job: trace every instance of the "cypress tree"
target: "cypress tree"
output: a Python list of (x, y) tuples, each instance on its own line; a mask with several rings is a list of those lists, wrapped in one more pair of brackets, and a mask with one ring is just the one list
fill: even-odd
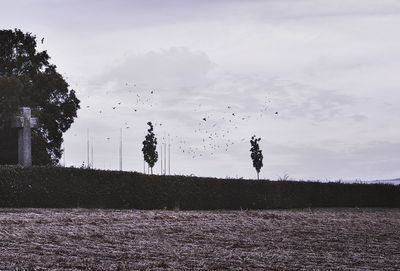
[(261, 151), (258, 143), (261, 139), (262, 138), (257, 138), (255, 137), (257, 136), (253, 135), (250, 141), (251, 147), (250, 151), (251, 153), (251, 158), (253, 162), (253, 167), (256, 169), (257, 173), (257, 179), (259, 179), (259, 174), (260, 170), (263, 166), (263, 161), (262, 163), (263, 158), (262, 149)]
[(153, 174), (152, 170), (154, 166), (158, 159), (158, 153), (156, 150), (157, 143), (157, 139), (153, 131), (153, 126), (151, 122), (146, 123), (149, 125), (148, 133), (145, 137), (145, 141), (144, 139), (143, 144), (142, 152), (143, 150), (144, 160), (147, 162), (151, 169), (151, 174)]

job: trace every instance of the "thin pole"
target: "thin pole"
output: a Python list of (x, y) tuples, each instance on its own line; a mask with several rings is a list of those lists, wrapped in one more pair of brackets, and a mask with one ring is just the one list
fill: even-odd
[(160, 175), (164, 174), (163, 173), (163, 162), (161, 161), (163, 161), (162, 157), (163, 153), (162, 149), (163, 151), (162, 147), (162, 143), (161, 142), (160, 155), (160, 160), (161, 170)]
[(122, 171), (122, 128), (120, 128), (120, 141), (119, 156), (119, 170)]
[(167, 158), (166, 151), (166, 143), (164, 143), (164, 175), (166, 175), (166, 156)]
[(93, 144), (94, 140), (93, 142), (93, 137), (91, 137), (91, 160), (92, 160), (91, 164), (91, 168), (94, 168), (94, 163), (93, 148), (94, 150)]
[(64, 153), (64, 158), (63, 156), (64, 162), (64, 167), (66, 167), (66, 155), (65, 146), (65, 142), (63, 147)]
[(171, 175), (170, 169), (171, 165), (170, 156), (170, 146), (171, 148), (170, 141), (170, 134), (168, 134), (168, 175)]
[(164, 171), (163, 173), (165, 176), (166, 172), (166, 159), (167, 155), (165, 143), (166, 141), (166, 133), (164, 130), (163, 142), (162, 147), (164, 147)]
[(89, 129), (87, 129), (87, 168), (90, 168), (90, 164), (89, 151)]

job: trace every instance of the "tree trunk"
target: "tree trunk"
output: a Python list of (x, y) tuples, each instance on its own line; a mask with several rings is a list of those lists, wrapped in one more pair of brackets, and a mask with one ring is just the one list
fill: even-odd
[(259, 180), (259, 172), (257, 172), (257, 180)]
[(151, 167), (151, 175), (153, 175), (153, 167)]

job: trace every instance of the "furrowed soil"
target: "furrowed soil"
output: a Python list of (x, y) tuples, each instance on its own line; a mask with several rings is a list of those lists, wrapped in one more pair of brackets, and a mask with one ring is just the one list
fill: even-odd
[(346, 208), (341, 209), (274, 210), (262, 211), (160, 211), (62, 209), (0, 209), (0, 270), (199, 270), (400, 270), (400, 209), (368, 209)]

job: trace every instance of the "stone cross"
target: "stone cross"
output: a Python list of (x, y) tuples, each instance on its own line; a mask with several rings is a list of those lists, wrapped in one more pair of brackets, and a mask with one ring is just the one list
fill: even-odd
[(37, 118), (31, 118), (31, 109), (28, 107), (20, 107), (17, 114), (12, 118), (11, 123), (11, 128), (18, 128), (18, 164), (22, 166), (32, 166), (31, 141), (31, 129), (37, 127)]

